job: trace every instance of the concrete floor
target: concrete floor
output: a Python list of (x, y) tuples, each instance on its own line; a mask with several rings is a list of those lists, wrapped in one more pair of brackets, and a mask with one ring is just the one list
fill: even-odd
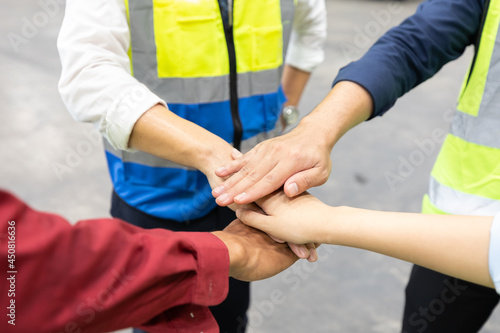
[[(9, 36), (20, 35), (25, 21), (32, 21), (43, 9), (38, 0), (11, 1), (1, 0), (0, 20), (0, 106), (0, 155), (2, 159), (0, 186), (12, 191), (38, 209), (60, 213), (72, 221), (108, 215), (111, 189), (101, 143), (95, 141), (92, 125), (75, 123), (66, 111), (57, 92), (57, 84), (60, 68), (55, 42), (65, 8), (58, 4), (46, 22), (40, 21), (39, 27), (16, 48), (9, 41)], [(323, 246), (321, 263), (298, 263), (292, 269), (271, 279), (253, 284), (249, 333), (281, 332), (399, 332), (403, 301), (403, 291), (411, 265), (403, 262), (356, 249)], [(387, 172), (397, 173), (402, 160), (407, 160), (420, 149), (417, 143), (432, 137), (433, 131), (447, 130), (446, 112), (453, 108), (472, 53), (470, 49), (459, 60), (449, 64), (434, 78), (403, 97), (387, 115), (361, 125), (346, 135), (333, 150), (333, 170), (328, 184), (311, 191), (330, 205), (344, 205), (391, 211), (418, 212), (427, 186), (427, 178), (439, 148), (432, 149), (416, 167), (405, 176), (405, 180), (392, 186), (386, 180)], [(300, 106), (303, 113), (310, 111), (326, 94), (339, 68), (359, 56), (386, 30), (414, 12), (418, 2), (411, 1), (399, 3), (379, 1), (329, 0), (327, 4), (329, 29), (325, 63), (314, 73)], [(496, 311), (481, 333), (500, 331), (500, 314)], [(268, 300), (273, 292), (282, 292), (284, 302), (272, 303)], [(57, 172), (57, 167), (68, 162), (72, 165), (66, 173)], [(383, 17), (378, 15), (382, 10), (390, 15)], [(76, 159), (74, 151), (82, 151)]]

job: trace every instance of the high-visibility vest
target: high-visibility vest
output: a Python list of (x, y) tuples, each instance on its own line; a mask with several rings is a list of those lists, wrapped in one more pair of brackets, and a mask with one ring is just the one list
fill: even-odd
[(476, 53), (461, 91), (455, 116), (451, 124), (450, 132), (446, 137), (431, 174), (429, 193), (423, 199), (423, 213), (436, 213), (490, 216), (500, 212), (500, 46), (500, 36), (498, 32), (500, 25), (500, 0), (491, 0), (487, 6), (481, 23), (482, 31), (476, 47)]
[[(129, 52), (132, 75), (167, 102), (170, 111), (206, 129), (243, 150), (247, 150), (259, 142), (276, 135), (278, 131), (276, 124), (285, 98), (281, 88), (281, 75), (294, 15), (294, 0), (234, 0), (230, 2), (229, 18), (226, 23), (222, 18), (218, 0), (125, 0), (130, 31), (131, 45)], [(109, 143), (105, 142), (107, 160), (115, 192), (128, 204), (144, 212), (157, 217), (182, 221), (191, 220), (204, 216), (216, 206), (207, 178), (200, 172), (143, 152), (116, 151)]]

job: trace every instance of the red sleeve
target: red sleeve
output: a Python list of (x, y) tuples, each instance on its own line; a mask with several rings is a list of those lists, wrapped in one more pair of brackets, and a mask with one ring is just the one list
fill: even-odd
[[(35, 211), (8, 193), (0, 191), (0, 223), (1, 271), (8, 276), (1, 279), (1, 307), (8, 314), (15, 313), (14, 326), (6, 322), (4, 313), (2, 323), (7, 328), (2, 332), (97, 332), (110, 331), (133, 326), (141, 326), (151, 332), (218, 332), (218, 327), (207, 306), (219, 304), (226, 296), (228, 287), (229, 259), (227, 248), (218, 238), (209, 233), (176, 233), (165, 230), (144, 230), (116, 219), (106, 219), (82, 221), (73, 226), (59, 216)], [(12, 255), (13, 229), (15, 233), (15, 261), (9, 260), (9, 241)], [(16, 307), (12, 311), (12, 299)], [(12, 322), (12, 315), (6, 319)]]

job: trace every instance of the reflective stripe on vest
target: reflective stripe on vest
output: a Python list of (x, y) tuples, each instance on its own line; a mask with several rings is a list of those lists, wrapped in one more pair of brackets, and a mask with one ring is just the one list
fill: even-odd
[[(131, 38), (130, 57), (132, 75), (166, 101), (170, 110), (181, 117), (193, 122), (219, 136), (228, 142), (232, 142), (234, 133), (231, 104), (229, 52), (219, 7), (217, 0), (125, 0)], [(294, 0), (233, 0), (232, 30), (236, 57), (238, 109), (243, 129), (241, 151), (247, 151), (259, 142), (279, 134), (280, 129), (276, 126), (285, 97), (280, 87), (283, 60), (286, 53), (294, 15)], [(117, 194), (130, 205), (153, 216), (180, 221), (195, 219), (205, 215), (216, 206), (205, 176), (200, 172), (142, 152), (116, 151), (105, 141), (106, 154), (112, 180)]]
[[(130, 1), (127, 5), (131, 31), (131, 57), (134, 76), (163, 98), (170, 104), (197, 103), (208, 103), (229, 100), (229, 67), (227, 47), (217, 0), (184, 1), (166, 0), (142, 1)], [(263, 94), (276, 93), (280, 84), (282, 65), (288, 42), (293, 20), (294, 9), (293, 0), (266, 0), (260, 1), (234, 0), (234, 38), (237, 60), (238, 82), (238, 94), (241, 98)]]
[(494, 215), (500, 211), (500, 34), (498, 33), (500, 25), (500, 0), (492, 0), (489, 6), (474, 64), (462, 88), (455, 116), (450, 127), (450, 132), (444, 142), (432, 172), (429, 194), (424, 198), (423, 207), (423, 213), (437, 213), (479, 215)]

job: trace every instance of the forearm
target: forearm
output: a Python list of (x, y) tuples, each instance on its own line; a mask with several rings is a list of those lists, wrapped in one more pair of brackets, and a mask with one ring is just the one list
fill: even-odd
[(174, 162), (183, 165), (200, 170), (206, 174), (213, 173), (218, 166), (231, 160), (232, 146), (216, 135), (189, 121), (179, 117), (161, 105), (156, 105), (141, 116), (133, 128), (128, 146)]
[(359, 85), (355, 83), (347, 81), (337, 83), (323, 101), (307, 116), (299, 124), (298, 129), (304, 128), (313, 130), (315, 133), (315, 137), (324, 140), (331, 150), (338, 140), (349, 130), (369, 118), (372, 112), (373, 104), (371, 97), (367, 91)]
[(282, 86), (285, 94), (287, 98), (286, 105), (292, 105), (297, 106), (299, 102), (302, 95), (304, 89), (310, 77), (311, 73), (306, 71), (304, 71), (290, 65), (285, 65), (284, 67), (282, 79)]
[(493, 287), (493, 283), (490, 277), (488, 261), (490, 230), (492, 217), (437, 215), (381, 212), (344, 207), (331, 208), (335, 218), (324, 224), (329, 231), (323, 233), (328, 235), (323, 241), (330, 244), (337, 244), (365, 249), (407, 261), (450, 275), (482, 285)]

